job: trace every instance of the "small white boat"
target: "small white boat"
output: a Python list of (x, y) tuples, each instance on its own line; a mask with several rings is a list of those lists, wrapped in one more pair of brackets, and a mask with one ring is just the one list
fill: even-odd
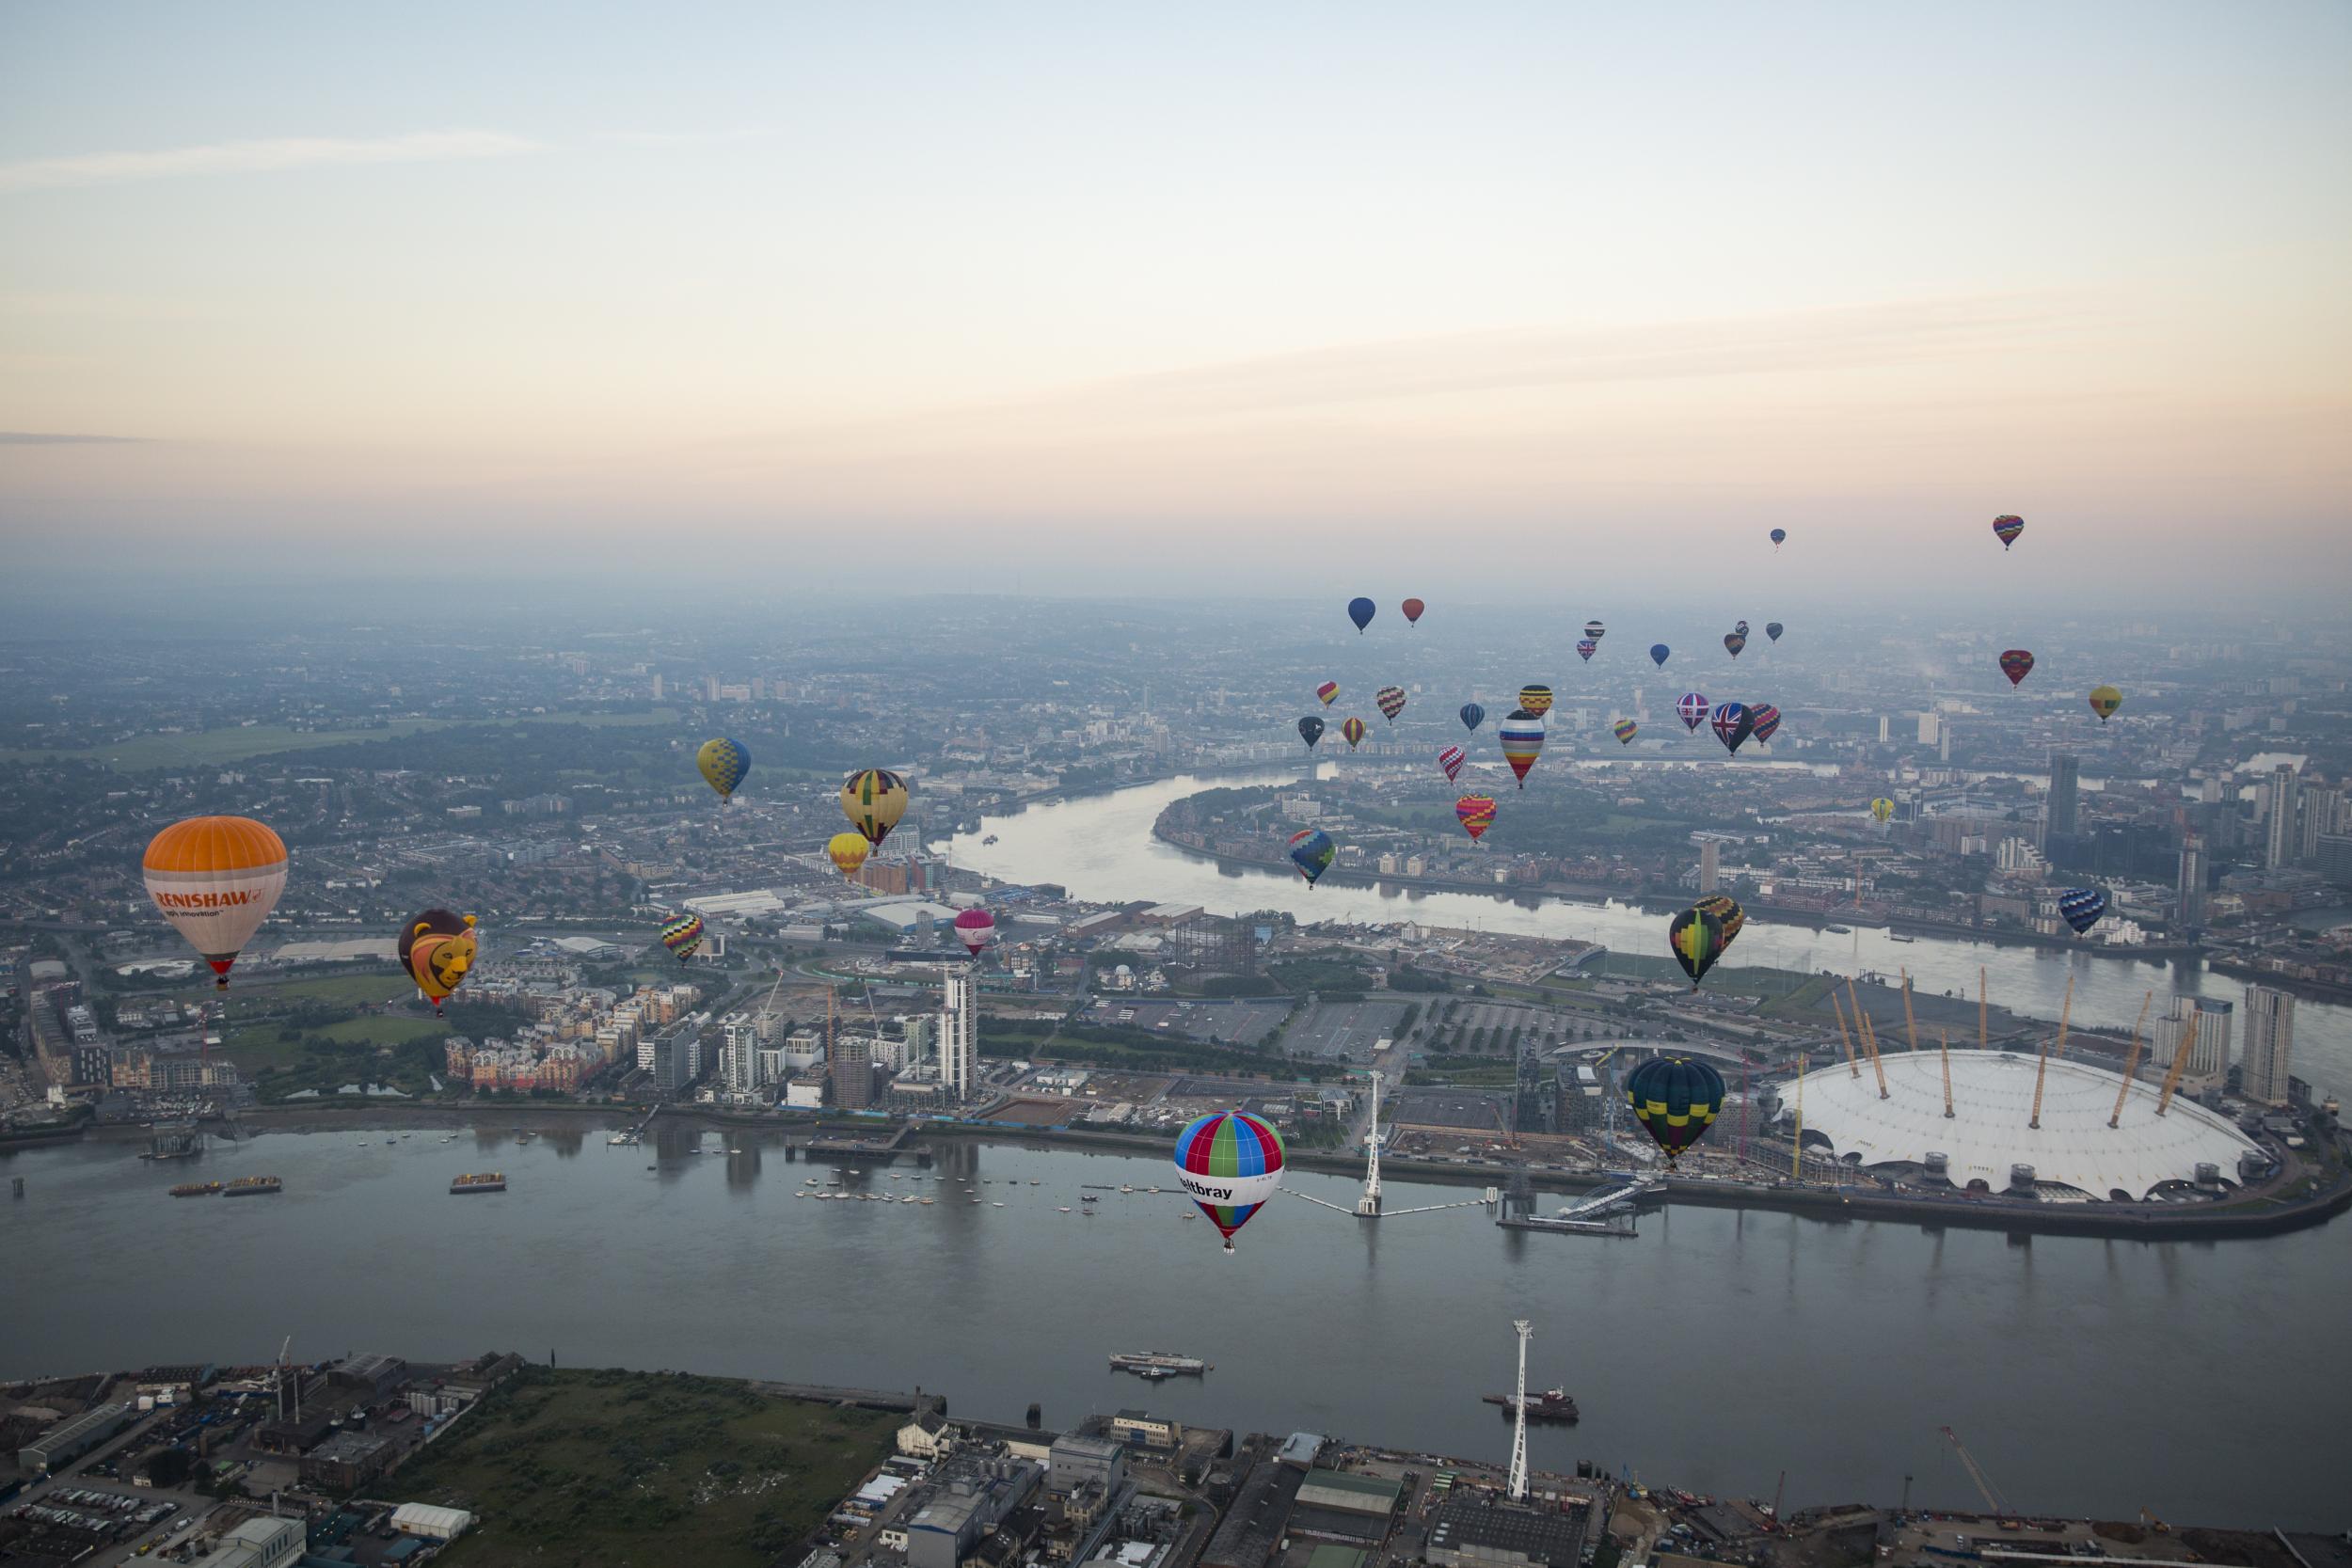
[(994, 1202), (993, 1206), (999, 1208), (1004, 1208), (1005, 1204), (1000, 1201)]
[(1066, 1214), (1072, 1212), (1072, 1209), (1067, 1206), (1062, 1206), (1057, 1209), (1058, 1212)]
[(930, 1206), (934, 1204), (936, 1200), (930, 1197), (926, 1196), (919, 1199), (919, 1203), (924, 1206)]

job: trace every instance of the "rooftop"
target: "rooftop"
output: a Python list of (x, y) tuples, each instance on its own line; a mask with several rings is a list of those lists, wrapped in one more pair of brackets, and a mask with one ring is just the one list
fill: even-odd
[(1572, 1565), (1580, 1560), (1583, 1533), (1582, 1513), (1555, 1512), (1504, 1501), (1466, 1497), (1453, 1498), (1442, 1506), (1427, 1538), (1430, 1554), (1444, 1551), (1513, 1555), (1555, 1565)]

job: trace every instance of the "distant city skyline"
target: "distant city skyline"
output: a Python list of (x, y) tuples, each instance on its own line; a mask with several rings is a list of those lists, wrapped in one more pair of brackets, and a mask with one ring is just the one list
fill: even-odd
[[(27, 566), (200, 565), (230, 549), (266, 549), (297, 571), (381, 566), (393, 528), (407, 559), (520, 577), (561, 551), (673, 577), (759, 566), (994, 590), (1293, 591), (1301, 574), (1391, 569), (1399, 581), (1460, 594), (1507, 577), (1649, 574), (1720, 588), (1777, 567), (1826, 593), (1934, 583), (1951, 594), (2321, 594), (2352, 572), (2345, 293), (2352, 263), (2352, 11), (2319, 4), (1774, 9), (1692, 4), (1629, 13), (1594, 6), (982, 15), (932, 5), (877, 14), (739, 7), (588, 18), (543, 4), (376, 14), (271, 5), (15, 11), (0, 32), (0, 540)], [(2003, 510), (2027, 516), (2027, 536), (2003, 560), (1985, 528)]]

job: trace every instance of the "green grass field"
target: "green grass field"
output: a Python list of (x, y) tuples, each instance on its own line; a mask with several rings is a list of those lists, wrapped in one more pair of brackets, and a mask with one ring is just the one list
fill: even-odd
[(481, 1515), (481, 1523), (439, 1560), (453, 1568), (695, 1564), (697, 1568), (766, 1565), (815, 1528), (834, 1503), (889, 1453), (899, 1417), (768, 1397), (739, 1382), (675, 1374), (533, 1369), (491, 1397), (452, 1433), (386, 1481), (372, 1495), (463, 1508)]
[[(235, 980), (227, 995), (232, 1025), (239, 1017), (282, 1011), (298, 1001), (318, 1001), (352, 1008), (413, 998), (417, 988), (404, 974), (380, 973), (288, 981), (273, 984)], [(181, 1001), (210, 1001), (219, 994), (208, 979), (178, 987), (166, 993)]]
[(448, 1019), (366, 1017), (337, 1022), (312, 1032), (315, 1037), (342, 1045), (385, 1046), (401, 1044), (410, 1040), (443, 1036), (453, 1032), (453, 1026)]
[(675, 708), (662, 708), (641, 714), (554, 713), (518, 721), (397, 720), (375, 729), (299, 731), (281, 726), (239, 727), (193, 734), (145, 736), (114, 745), (75, 749), (0, 749), (0, 763), (30, 763), (77, 760), (100, 762), (119, 771), (132, 772), (185, 766), (217, 766), (277, 753), (350, 743), (394, 739), (442, 729), (525, 722), (637, 727), (676, 722), (678, 715)]

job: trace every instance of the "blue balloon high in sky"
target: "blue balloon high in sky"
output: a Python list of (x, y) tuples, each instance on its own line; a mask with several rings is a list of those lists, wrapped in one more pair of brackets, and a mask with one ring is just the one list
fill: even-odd
[(1375, 614), (1376, 607), (1371, 598), (1359, 596), (1348, 604), (1348, 615), (1361, 634)]
[(1656, 666), (1661, 667), (1667, 662), (1671, 650), (1667, 644), (1661, 642), (1651, 645), (1648, 651)]
[(1485, 716), (1485, 711), (1480, 704), (1470, 703), (1463, 705), (1460, 711), (1460, 717), (1467, 729), (1474, 731), (1479, 727)]

